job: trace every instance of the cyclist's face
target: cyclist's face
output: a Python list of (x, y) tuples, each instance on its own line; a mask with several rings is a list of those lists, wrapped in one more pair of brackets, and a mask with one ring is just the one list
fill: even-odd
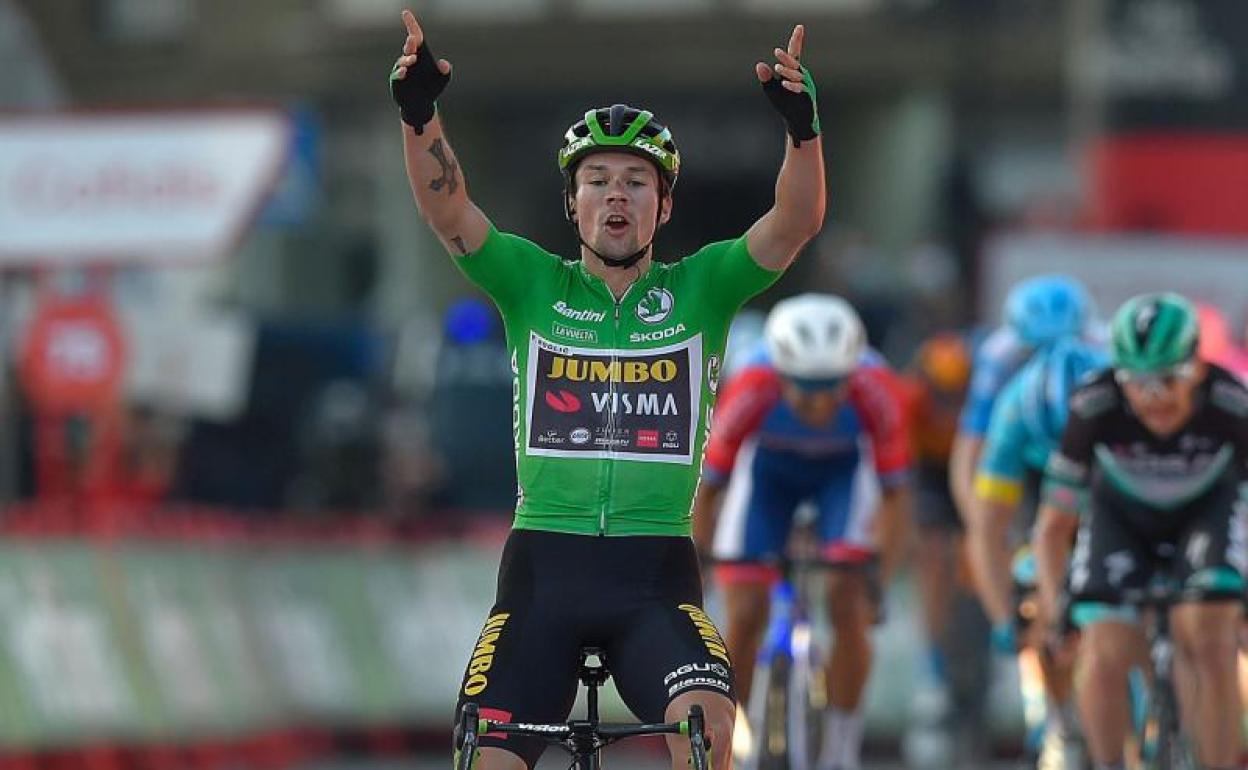
[(592, 154), (578, 165), (575, 175), (574, 213), (581, 238), (598, 252), (613, 258), (626, 257), (652, 241), (656, 227), (656, 217), (662, 204), (663, 209), (661, 221), (667, 222), (671, 198), (660, 199), (660, 178), (654, 165), (631, 154), (606, 152)]
[(835, 417), (844, 399), (847, 389), (844, 383), (834, 388), (805, 388), (789, 380), (784, 380), (782, 391), (785, 399), (791, 409), (801, 422), (811, 427), (819, 428), (828, 425)]
[(1157, 435), (1169, 435), (1181, 428), (1190, 418), (1194, 410), (1196, 390), (1204, 378), (1206, 368), (1199, 361), (1157, 376), (1131, 378), (1119, 377), (1120, 383), (1132, 410), (1148, 430)]

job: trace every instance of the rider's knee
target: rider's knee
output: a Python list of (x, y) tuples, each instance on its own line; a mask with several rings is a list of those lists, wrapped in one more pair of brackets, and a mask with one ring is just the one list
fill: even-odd
[(860, 583), (849, 581), (829, 586), (828, 609), (829, 619), (837, 632), (838, 638), (846, 634), (852, 634), (856, 636), (865, 636), (871, 622), (867, 598), (864, 587)]
[(514, 753), (500, 748), (492, 747), (483, 747), (478, 750), (477, 758), (472, 765), (472, 770), (529, 770), (524, 760)]
[(1094, 625), (1088, 627), (1081, 643), (1080, 653), (1084, 660), (1084, 668), (1089, 675), (1099, 677), (1125, 677), (1133, 662), (1130, 645), (1124, 643), (1124, 634), (1117, 630), (1111, 631), (1107, 628), (1098, 628)]
[(734, 630), (752, 634), (759, 633), (766, 627), (769, 617), (770, 604), (766, 595), (761, 597), (746, 595), (738, 598), (728, 604), (728, 612), (727, 625)]
[(1182, 645), (1186, 655), (1199, 669), (1232, 672), (1236, 671), (1238, 666), (1238, 642), (1236, 633), (1231, 629), (1210, 628), (1188, 640)]

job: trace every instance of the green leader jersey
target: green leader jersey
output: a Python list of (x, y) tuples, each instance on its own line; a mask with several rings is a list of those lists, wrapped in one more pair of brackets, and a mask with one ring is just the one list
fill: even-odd
[(781, 274), (759, 266), (749, 254), (745, 237), (711, 244), (674, 264), (653, 263), (617, 302), (605, 282), (587, 271), (582, 262), (562, 259), (527, 240), (492, 228), (479, 250), (454, 260), (467, 277), (490, 296), (502, 313), (513, 378), (513, 428), (517, 463), (518, 495), (514, 528), (579, 534), (688, 536), (691, 529), (691, 502), (696, 489), (730, 322), (745, 300), (770, 286)]

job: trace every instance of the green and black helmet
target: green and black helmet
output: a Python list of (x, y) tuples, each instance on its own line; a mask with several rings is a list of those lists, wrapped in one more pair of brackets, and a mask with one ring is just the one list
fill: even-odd
[(650, 111), (637, 109), (624, 104), (617, 104), (587, 111), (582, 119), (571, 126), (567, 131), (557, 157), (559, 167), (569, 187), (577, 164), (587, 156), (598, 152), (624, 152), (636, 155), (653, 163), (666, 184), (666, 191), (670, 192), (676, 183), (680, 164), (680, 155), (669, 130), (655, 119)]
[(1115, 368), (1138, 372), (1152, 372), (1164, 370), (1191, 360), (1196, 354), (1199, 337), (1198, 316), (1192, 304), (1180, 294), (1167, 292), (1141, 295), (1128, 300), (1115, 314), (1111, 328), (1112, 363)]

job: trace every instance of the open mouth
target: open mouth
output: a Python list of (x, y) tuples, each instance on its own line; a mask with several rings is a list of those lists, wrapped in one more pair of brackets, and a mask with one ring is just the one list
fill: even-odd
[(620, 236), (626, 233), (630, 226), (629, 220), (625, 217), (621, 215), (610, 215), (605, 220), (604, 225), (609, 235), (616, 236)]

